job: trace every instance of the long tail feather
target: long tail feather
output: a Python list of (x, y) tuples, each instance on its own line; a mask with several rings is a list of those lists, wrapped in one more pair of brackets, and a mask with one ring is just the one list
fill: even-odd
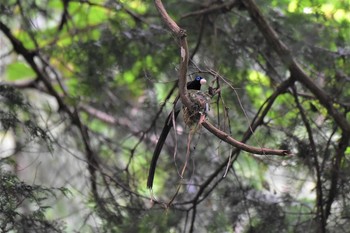
[(165, 122), (165, 124), (162, 131), (158, 141), (155, 149), (153, 155), (149, 170), (147, 183), (147, 187), (150, 189), (152, 189), (153, 185), (153, 181), (154, 179), (157, 162), (158, 159), (163, 146), (168, 135), (170, 131), (173, 126), (173, 113), (174, 115), (174, 119), (176, 119), (179, 114), (180, 110), (178, 110), (174, 112), (173, 111), (169, 114)]

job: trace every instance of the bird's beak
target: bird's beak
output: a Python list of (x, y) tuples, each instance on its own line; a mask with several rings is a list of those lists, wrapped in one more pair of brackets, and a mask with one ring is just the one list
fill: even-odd
[(207, 83), (208, 82), (204, 79), (201, 79), (200, 82), (201, 85), (203, 85)]

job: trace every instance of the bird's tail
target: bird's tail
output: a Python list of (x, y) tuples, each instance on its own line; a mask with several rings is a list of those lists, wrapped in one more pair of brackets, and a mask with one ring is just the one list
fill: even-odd
[(176, 119), (179, 114), (180, 110), (175, 110), (170, 113), (167, 118), (164, 125), (163, 129), (159, 138), (155, 149), (153, 155), (149, 170), (147, 184), (148, 189), (152, 189), (155, 172), (158, 158), (159, 158), (160, 153), (167, 137), (170, 131), (173, 126), (173, 116), (176, 121)]

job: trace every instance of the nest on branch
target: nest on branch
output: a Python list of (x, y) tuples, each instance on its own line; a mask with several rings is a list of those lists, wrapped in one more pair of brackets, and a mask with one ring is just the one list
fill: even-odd
[(188, 90), (188, 97), (192, 103), (192, 107), (190, 108), (183, 106), (183, 113), (184, 123), (191, 128), (200, 124), (205, 120), (206, 115), (209, 110), (209, 106), (211, 98), (211, 97), (208, 93), (197, 90)]

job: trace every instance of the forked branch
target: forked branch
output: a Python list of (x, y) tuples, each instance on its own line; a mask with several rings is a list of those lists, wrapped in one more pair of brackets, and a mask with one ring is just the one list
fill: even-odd
[[(186, 84), (187, 80), (186, 79), (188, 64), (189, 53), (185, 30), (180, 28), (172, 18), (168, 14), (161, 0), (155, 0), (155, 4), (157, 9), (160, 14), (163, 21), (172, 32), (178, 39), (180, 43), (180, 54), (181, 58), (180, 61), (179, 82), (178, 82), (180, 97), (182, 102), (187, 108), (191, 108), (192, 104), (187, 95)], [(238, 148), (247, 152), (258, 154), (269, 155), (274, 155), (285, 156), (290, 154), (290, 152), (286, 150), (278, 150), (265, 148), (261, 148), (250, 146), (238, 141), (231, 137), (226, 133), (220, 130), (205, 120), (202, 124), (206, 129), (219, 138), (224, 141)]]

